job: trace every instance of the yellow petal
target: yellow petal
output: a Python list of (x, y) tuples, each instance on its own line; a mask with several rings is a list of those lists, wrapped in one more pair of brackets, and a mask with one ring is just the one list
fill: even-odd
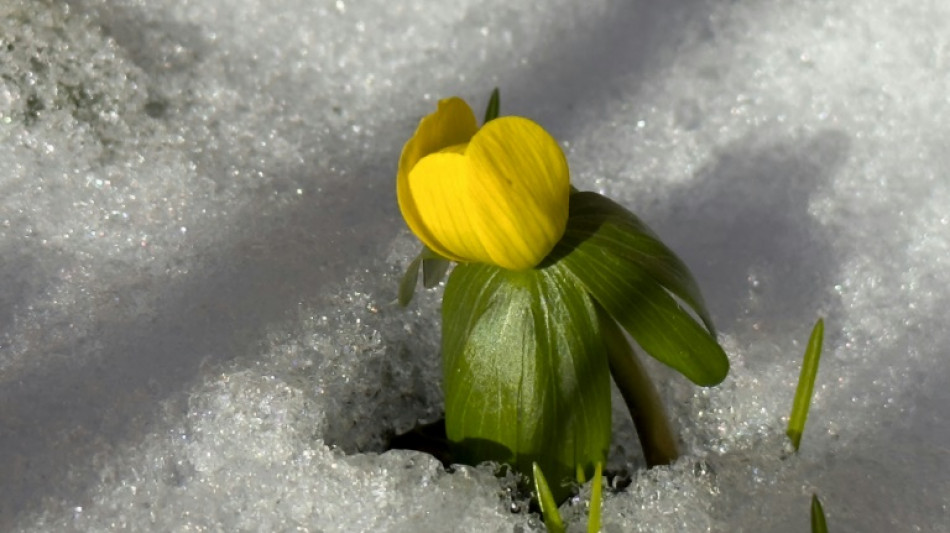
[(567, 163), (559, 146), (541, 127), (529, 120), (517, 117), (503, 117), (490, 122), (476, 134), (468, 145), (457, 145), (423, 158), (410, 171), (406, 181), (405, 196), (412, 201), (414, 219), (410, 224), (416, 234), (433, 250), (452, 260), (489, 263), (513, 270), (522, 270), (534, 267), (550, 252), (565, 230), (568, 212), (569, 178)]
[[(472, 167), (467, 157), (457, 152), (445, 152), (430, 155), (422, 159), (412, 170), (408, 181), (410, 193), (419, 216), (419, 222), (425, 231), (416, 233), (425, 244), (444, 257), (458, 261), (491, 263), (491, 258), (482, 245), (472, 221), (480, 215), (468, 191), (472, 176)], [(425, 239), (424, 235), (432, 235), (431, 240)]]
[(465, 101), (454, 97), (440, 101), (436, 112), (423, 118), (412, 138), (405, 144), (400, 158), (397, 175), (397, 197), (401, 213), (412, 231), (428, 246), (438, 253), (450, 259), (461, 260), (442, 245), (429, 230), (421, 218), (413, 196), (409, 188), (409, 174), (419, 161), (426, 156), (452, 146), (467, 143), (478, 129), (474, 114)]
[(556, 141), (536, 123), (522, 117), (503, 117), (487, 123), (472, 139), (466, 151), (472, 168), (469, 191), (475, 214), (472, 223), (492, 263), (513, 270), (521, 270), (534, 267), (547, 255), (562, 236), (566, 228), (570, 190), (568, 165), (562, 151)]

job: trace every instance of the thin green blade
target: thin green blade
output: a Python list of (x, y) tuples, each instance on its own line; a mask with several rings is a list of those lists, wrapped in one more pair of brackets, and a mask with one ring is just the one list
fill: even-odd
[(398, 304), (405, 308), (412, 300), (418, 280), (420, 268), (421, 267), (424, 287), (430, 289), (438, 285), (444, 277), (452, 262), (439, 255), (425, 245), (422, 250), (410, 264), (400, 282), (398, 294)]
[(536, 461), (554, 484), (551, 490), (559, 501), (569, 495), (568, 483), (576, 478), (578, 465), (590, 476), (596, 462), (605, 460), (610, 441), (610, 398), (609, 369), (593, 302), (559, 266), (516, 273), (487, 265), (460, 264), (450, 274), (443, 301), (443, 360), (447, 435), (460, 461), (474, 464), (488, 460), (510, 463), (523, 472), (529, 472)]
[(536, 462), (532, 464), (532, 472), (536, 491), (544, 522), (549, 533), (562, 533), (566, 530), (562, 518), (560, 515), (557, 503), (552, 493), (541, 469)]
[(787, 434), (797, 452), (799, 448), (812, 397), (820, 359), (823, 341), (823, 319), (819, 318), (813, 329), (806, 349), (787, 429)]
[(450, 261), (442, 258), (425, 258), (422, 260), (423, 282), (423, 286), (428, 289), (436, 287), (443, 279), (451, 263)]
[(422, 259), (423, 286), (428, 289), (434, 288), (442, 281), (452, 262), (436, 253), (426, 246), (421, 253)]
[(495, 88), (492, 92), (484, 116), (484, 124), (498, 117), (500, 112), (500, 96), (499, 89)]
[(598, 533), (600, 530), (600, 522), (602, 491), (602, 463), (598, 462), (596, 466), (593, 480), (589, 514), (588, 521), (588, 533)]
[(398, 293), (398, 302), (400, 306), (405, 307), (409, 305), (413, 297), (418, 280), (420, 267), (423, 261), (422, 253), (420, 253), (409, 265), (400, 282)]
[(813, 494), (811, 505), (811, 527), (812, 533), (828, 533), (825, 517), (821, 503), (816, 494)]
[[(566, 233), (546, 262), (564, 266), (590, 294), (636, 341), (650, 355), (680, 372), (696, 384), (708, 386), (720, 383), (729, 371), (728, 358), (717, 342), (696, 285), (684, 264), (633, 215), (608, 199), (593, 193), (571, 194), (570, 216)], [(673, 295), (691, 308), (707, 326), (700, 324), (682, 307)]]

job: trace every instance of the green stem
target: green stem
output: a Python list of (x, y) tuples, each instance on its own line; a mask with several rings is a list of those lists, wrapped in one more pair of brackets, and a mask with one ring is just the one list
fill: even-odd
[(624, 399), (635, 425), (648, 467), (671, 464), (679, 455), (676, 440), (657, 391), (646, 371), (623, 332), (612, 318), (602, 310), (598, 309), (606, 346), (611, 374)]

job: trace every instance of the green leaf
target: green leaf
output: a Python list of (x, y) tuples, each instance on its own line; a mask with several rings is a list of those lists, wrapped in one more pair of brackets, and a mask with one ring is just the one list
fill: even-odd
[(816, 494), (813, 494), (811, 505), (811, 527), (812, 533), (828, 533), (825, 517), (822, 506)]
[[(720, 383), (729, 371), (728, 359), (716, 340), (712, 323), (696, 284), (684, 263), (649, 230), (635, 215), (609, 199), (594, 193), (580, 192), (571, 195), (569, 220), (566, 233), (544, 264), (562, 264), (590, 294), (636, 341), (650, 355), (680, 372), (696, 384), (708, 386)], [(682, 306), (681, 302), (700, 318), (701, 324)]]
[(397, 300), (400, 306), (407, 307), (413, 298), (419, 275), (420, 265), (423, 273), (423, 286), (428, 289), (437, 286), (444, 276), (451, 264), (450, 260), (446, 259), (430, 249), (425, 245), (422, 250), (409, 265), (400, 282)]
[[(570, 225), (578, 235), (597, 233), (599, 239), (613, 240), (619, 254), (624, 255), (627, 260), (638, 265), (646, 274), (690, 306), (701, 319), (708, 330), (714, 333), (714, 327), (697, 284), (685, 263), (654, 234), (652, 230), (633, 213), (606, 197), (592, 192), (576, 192), (570, 199)], [(598, 233), (603, 224), (611, 227)]]
[(823, 319), (819, 318), (813, 329), (806, 349), (787, 429), (787, 434), (797, 452), (799, 448), (810, 405), (819, 364), (823, 341)]
[(450, 275), (443, 301), (443, 363), (447, 437), (454, 445), (457, 459), (472, 464), (492, 460), (511, 464), (523, 472), (529, 472), (536, 461), (554, 483), (552, 491), (559, 500), (567, 497), (571, 490), (562, 482), (574, 480), (578, 464), (590, 475), (596, 462), (605, 460), (610, 441), (610, 387), (609, 368), (593, 302), (561, 266), (515, 272), (487, 265), (459, 264)]
[(602, 463), (598, 462), (596, 466), (593, 480), (589, 514), (588, 521), (588, 533), (598, 533), (600, 530), (600, 522), (602, 491)]
[(532, 464), (532, 471), (539, 504), (546, 527), (549, 533), (562, 533), (566, 530), (555, 499), (552, 493), (541, 469), (536, 462)]
[(414, 295), (415, 289), (418, 279), (420, 267), (423, 261), (422, 253), (420, 253), (410, 264), (402, 278), (399, 286), (398, 295), (398, 302), (400, 306), (405, 307), (410, 303)]
[(485, 113), (483, 125), (498, 117), (500, 112), (500, 98), (499, 89), (495, 88), (492, 92)]
[(422, 255), (423, 286), (428, 289), (436, 287), (444, 277), (451, 263), (451, 261), (441, 256), (427, 247), (424, 247)]

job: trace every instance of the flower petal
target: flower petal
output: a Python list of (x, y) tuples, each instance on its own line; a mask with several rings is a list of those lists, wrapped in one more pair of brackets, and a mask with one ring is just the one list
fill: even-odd
[(471, 165), (472, 176), (469, 185), (469, 200), (474, 216), (472, 222), (491, 263), (512, 270), (522, 270), (534, 267), (551, 251), (564, 232), (567, 224), (570, 189), (568, 164), (560, 146), (545, 130), (532, 121), (519, 117), (502, 117), (489, 122), (472, 138), (465, 153)]
[(451, 260), (469, 262), (490, 262), (491, 258), (484, 248), (472, 222), (479, 215), (468, 191), (472, 167), (467, 157), (457, 152), (444, 152), (429, 155), (419, 161), (411, 171), (407, 180), (408, 195), (412, 200), (418, 218), (415, 222), (422, 231), (411, 225), (413, 230), (427, 246), (439, 254)]
[(419, 161), (426, 156), (451, 146), (468, 142), (478, 129), (474, 113), (464, 100), (453, 97), (439, 102), (436, 112), (423, 118), (412, 138), (405, 144), (400, 158), (397, 175), (397, 197), (400, 209), (409, 227), (425, 244), (438, 253), (448, 258), (457, 259), (439, 244), (423, 222), (409, 187), (409, 174)]

